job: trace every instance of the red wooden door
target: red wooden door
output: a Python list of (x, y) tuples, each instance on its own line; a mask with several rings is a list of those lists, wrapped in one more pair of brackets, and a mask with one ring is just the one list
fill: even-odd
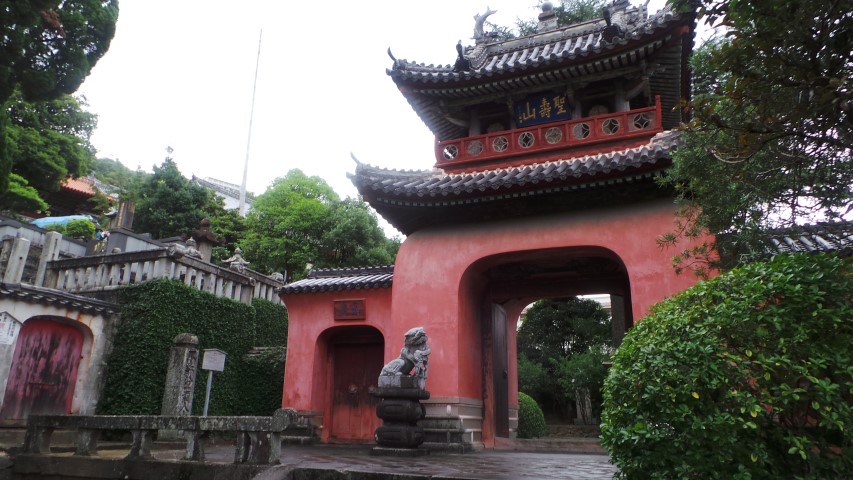
[(500, 437), (509, 437), (508, 376), (507, 341), (507, 315), (505, 310), (497, 304), (492, 304), (492, 340), (494, 399), (495, 417), (495, 434)]
[(334, 440), (352, 440), (373, 441), (375, 429), (381, 425), (381, 421), (376, 415), (375, 410), (378, 400), (369, 393), (377, 383), (378, 376), (383, 366), (383, 345), (375, 343), (362, 344), (354, 343), (333, 345), (333, 390), (331, 415), (332, 419), (330, 435)]
[(70, 414), (73, 394), (82, 350), (83, 334), (73, 327), (48, 320), (35, 319), (24, 323), (19, 333), (0, 415), (0, 419), (24, 419), (30, 414)]

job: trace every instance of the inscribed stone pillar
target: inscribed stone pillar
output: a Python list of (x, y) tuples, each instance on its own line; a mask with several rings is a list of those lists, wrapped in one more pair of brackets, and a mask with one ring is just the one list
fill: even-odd
[(16, 237), (13, 242), (5, 273), (3, 278), (3, 282), (16, 284), (21, 282), (26, 264), (30, 246), (30, 241), (21, 237)]
[[(171, 348), (161, 415), (166, 416), (191, 416), (195, 383), (199, 357), (198, 338), (194, 335), (187, 333), (176, 335), (173, 341), (173, 347)], [(173, 438), (177, 432), (161, 431), (159, 437), (169, 436)]]

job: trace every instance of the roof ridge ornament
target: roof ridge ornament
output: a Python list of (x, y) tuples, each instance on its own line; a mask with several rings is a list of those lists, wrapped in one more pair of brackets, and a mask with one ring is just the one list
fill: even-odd
[(456, 46), (458, 57), (454, 65), (453, 70), (454, 73), (459, 73), (473, 70), (470, 62), (464, 55), (464, 49), (460, 39)]
[(487, 37), (484, 31), (484, 27), (487, 19), (491, 14), (497, 13), (497, 10), (492, 10), (487, 6), (486, 12), (482, 14), (477, 13), (474, 17), (475, 23), (473, 38), (477, 44), (481, 43), (486, 41)]
[[(614, 40), (620, 37), (624, 34), (624, 30), (619, 24), (612, 22), (612, 14), (611, 7), (605, 7), (603, 10), (603, 17), (606, 23), (606, 26), (603, 30), (601, 36), (602, 41), (609, 43), (613, 43)], [(618, 5), (615, 3), (614, 7)]]
[(558, 25), (557, 14), (551, 2), (545, 1), (541, 6), (542, 13), (539, 14), (536, 32), (539, 33), (556, 29)]

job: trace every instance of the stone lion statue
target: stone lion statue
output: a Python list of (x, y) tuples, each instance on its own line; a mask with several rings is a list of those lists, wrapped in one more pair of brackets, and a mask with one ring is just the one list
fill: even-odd
[(416, 327), (409, 330), (404, 336), (404, 346), (401, 350), (400, 357), (391, 361), (383, 367), (380, 376), (398, 376), (407, 375), (418, 377), (420, 388), (424, 389), (428, 368), (428, 357), (431, 351), (427, 343), (428, 338), (423, 327)]

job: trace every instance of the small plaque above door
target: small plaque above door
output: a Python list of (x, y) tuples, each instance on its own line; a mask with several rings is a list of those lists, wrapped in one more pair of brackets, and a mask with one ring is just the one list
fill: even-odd
[(337, 300), (333, 301), (334, 309), (334, 320), (362, 320), (366, 318), (365, 305), (365, 299), (358, 299), (356, 300)]

